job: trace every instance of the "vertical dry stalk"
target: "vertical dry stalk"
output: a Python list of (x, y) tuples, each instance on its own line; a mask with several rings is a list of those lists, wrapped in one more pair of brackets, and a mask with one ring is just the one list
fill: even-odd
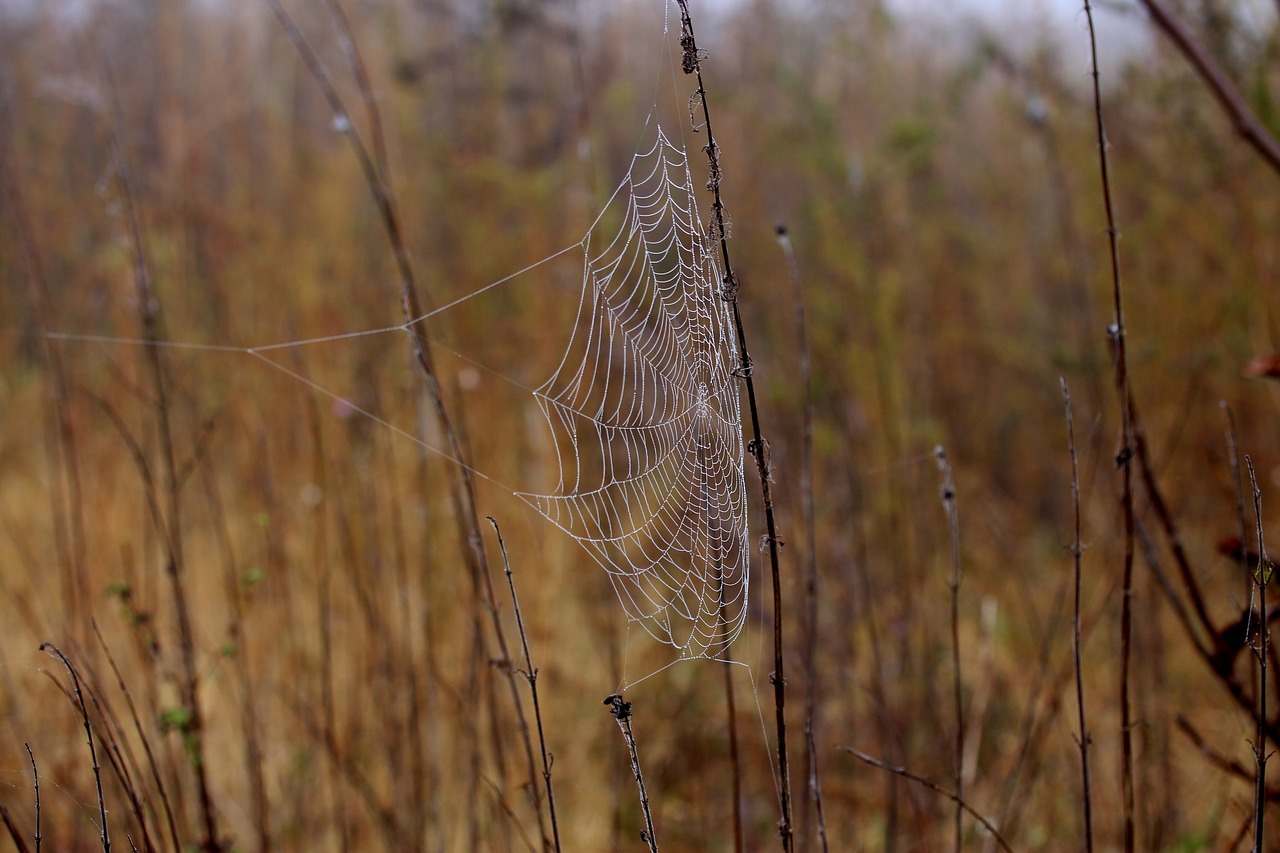
[(1267, 588), (1274, 569), (1266, 554), (1261, 513), (1261, 495), (1251, 458), (1247, 453), (1244, 457), (1252, 490), (1259, 558), (1253, 576), (1258, 603), (1257, 636), (1251, 645), (1258, 664), (1258, 681), (1255, 712), (1256, 730), (1253, 752), (1255, 763), (1254, 844), (1252, 853), (1264, 853), (1264, 823), (1266, 800), (1266, 767), (1268, 759), (1267, 728), (1267, 679), (1269, 660), (1269, 622), (1267, 604)]
[(1077, 703), (1078, 729), (1077, 742), (1081, 759), (1082, 799), (1084, 834), (1084, 849), (1089, 853), (1093, 850), (1092, 805), (1089, 760), (1090, 738), (1086, 722), (1081, 643), (1081, 611), (1082, 561), (1083, 548), (1081, 536), (1080, 485), (1071, 400), (1066, 380), (1060, 377), (1060, 384), (1063, 396), (1068, 442), (1068, 448), (1071, 462), (1074, 533), (1071, 549), (1074, 568), (1073, 650)]
[(632, 704), (623, 700), (622, 694), (614, 694), (605, 698), (603, 704), (607, 705), (618, 724), (628, 748), (632, 771), (638, 787), (645, 827), (641, 837), (646, 843), (651, 853), (658, 853), (658, 846), (654, 829), (650, 804), (639, 761), (637, 745), (633, 734), (631, 722), (632, 712)]
[[(451, 495), (476, 602), (488, 610), (499, 651), (498, 660), (509, 666), (511, 658), (501, 624), (498, 604), (481, 537), (471, 468), (467, 465), (456, 425), (445, 403), (439, 378), (431, 353), (431, 347), (421, 318), (425, 316), (396, 204), (388, 179), (380, 116), (371, 85), (347, 19), (335, 1), (329, 5), (368, 115), (376, 148), (372, 155), (349, 120), (350, 114), (328, 74), (306, 38), (278, 0), (266, 0), (280, 24), (299, 53), (335, 115), (348, 119), (344, 134), (349, 140), (376, 206), (394, 258), (401, 285), (401, 303), (414, 357), (421, 369), (436, 416), (445, 436), (456, 479)], [(514, 680), (510, 680), (511, 698), (531, 779), (535, 774), (533, 752), (529, 728)], [(474, 626), (474, 663), (485, 658), (478, 614)], [(499, 741), (494, 745), (498, 774), (506, 774)], [(535, 808), (541, 822), (540, 796), (534, 787)], [(471, 784), (478, 784), (478, 775)]]
[(1117, 463), (1122, 469), (1122, 507), (1124, 531), (1123, 577), (1122, 582), (1120, 698), (1121, 724), (1121, 781), (1123, 801), (1124, 849), (1128, 853), (1135, 850), (1135, 804), (1130, 687), (1134, 545), (1135, 535), (1133, 483), (1133, 431), (1126, 349), (1126, 334), (1123, 306), (1117, 229), (1111, 190), (1107, 152), (1108, 146), (1102, 110), (1096, 36), (1091, 4), (1085, 0), (1084, 5), (1089, 32), (1093, 96), (1101, 180), (1110, 252), (1114, 317), (1109, 330), (1114, 346), (1114, 378), (1122, 420), (1121, 447), (1117, 455)]
[[(54, 545), (62, 575), (64, 603), (76, 631), (82, 629), (90, 602), (85, 555), (86, 548), (83, 481), (80, 469), (79, 453), (68, 407), (70, 380), (61, 350), (47, 337), (43, 343), (43, 353), (50, 371), (46, 416), (50, 420), (45, 431), (45, 452), (49, 467), (49, 495)], [(6, 145), (0, 148), (0, 165), (7, 197), (5, 203), (11, 211), (28, 270), (30, 302), (35, 322), (39, 329), (48, 329), (50, 316), (50, 290), (16, 167)], [(11, 124), (7, 100), (0, 102), (0, 122)]]
[[(181, 849), (174, 811), (155, 756), (149, 740), (145, 734), (132, 697), (114, 657), (94, 620), (92, 627), (99, 644), (115, 677), (118, 689), (125, 700), (136, 735), (141, 745), (147, 761), (149, 773), (165, 817), (171, 843), (175, 851)], [(152, 810), (156, 809), (152, 803)]]
[(722, 171), (701, 73), (701, 60), (686, 0), (677, 0), (681, 11), (682, 29), (681, 39), (683, 72), (696, 76), (697, 87), (691, 103), (700, 103), (707, 142), (704, 147), (709, 163), (708, 189), (713, 193), (713, 233), (718, 236), (723, 267), (722, 297), (732, 305), (741, 361), (738, 372), (745, 381), (753, 435), (747, 449), (754, 457), (759, 475), (767, 530), (765, 541), (769, 549), (772, 585), (774, 636), (774, 671), (769, 678), (774, 686), (781, 818), (779, 822), (779, 833), (784, 853), (791, 853), (793, 846), (793, 828), (785, 711), (785, 676), (783, 650), (781, 578), (779, 564), (779, 545), (771, 489), (772, 478), (766, 443), (762, 436), (751, 360), (747, 346), (738, 297), (739, 282), (732, 269), (728, 246), (724, 207), (721, 195)]
[(53, 655), (61, 660), (71, 677), (74, 690), (74, 695), (80, 711), (91, 758), (99, 811), (101, 845), (103, 853), (110, 853), (111, 843), (101, 777), (101, 769), (97, 754), (94, 736), (77, 671), (63, 652), (52, 643), (41, 643), (40, 650)]
[[(806, 737), (805, 774), (817, 824), (817, 830), (823, 853), (828, 849), (815, 750), (815, 719), (818, 689), (818, 673), (815, 661), (818, 633), (818, 583), (816, 518), (813, 483), (813, 435), (814, 411), (811, 362), (803, 290), (795, 250), (786, 224), (779, 224), (775, 230), (786, 260), (793, 292), (795, 330), (799, 356), (800, 384), (803, 393), (800, 477), (801, 506), (805, 535), (805, 620), (802, 647), (805, 681), (805, 718), (804, 729)], [(810, 835), (802, 825), (801, 832), (801, 849), (807, 849)]]
[(950, 594), (950, 622), (953, 677), (953, 703), (956, 729), (953, 750), (953, 774), (957, 807), (954, 816), (953, 849), (958, 853), (961, 849), (963, 808), (960, 804), (963, 798), (963, 771), (965, 740), (965, 724), (962, 694), (962, 678), (959, 641), (959, 591), (961, 580), (958, 513), (956, 503), (956, 495), (951, 466), (945, 450), (941, 445), (935, 448), (935, 457), (942, 476), (940, 494), (947, 517), (950, 542), (951, 574), (948, 583)]
[[(206, 761), (204, 716), (199, 702), (200, 678), (196, 662), (194, 630), (186, 586), (186, 562), (184, 548), (182, 489), (203, 448), (197, 444), (190, 457), (180, 462), (176, 446), (170, 385), (160, 343), (162, 339), (159, 298), (153, 287), (139, 213), (134, 199), (133, 184), (118, 129), (123, 123), (110, 66), (103, 60), (103, 69), (112, 97), (114, 122), (110, 128), (118, 189), (129, 234), (137, 308), (154, 397), (154, 415), (160, 447), (162, 484), (144, 476), (149, 491), (162, 487), (163, 508), (158, 494), (151, 499), (156, 530), (165, 551), (165, 565), (177, 628), (181, 664), (179, 686), (183, 709), (189, 718), (182, 728), (196, 782), (199, 813), (203, 834), (200, 849), (215, 852), (221, 848)], [(139, 454), (139, 465), (145, 461)]]
[[(542, 762), (542, 771), (548, 806), (554, 849), (559, 853), (561, 846), (552, 780), (551, 761), (547, 750), (537, 686), (538, 670), (533, 664), (507, 551), (497, 521), (491, 516), (487, 516), (496, 534), (512, 601), (526, 666), (522, 674), (529, 683)], [(541, 830), (541, 800), (535, 793), (534, 802), (538, 811)], [(546, 847), (545, 831), (541, 831), (542, 844)], [(509, 675), (515, 672), (513, 667), (508, 666)], [(536, 786), (531, 778), (530, 785), (536, 790)]]

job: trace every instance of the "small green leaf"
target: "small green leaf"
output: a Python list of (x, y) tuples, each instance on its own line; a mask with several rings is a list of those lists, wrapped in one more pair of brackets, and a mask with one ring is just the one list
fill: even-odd
[(188, 709), (177, 707), (163, 710), (160, 715), (160, 721), (162, 729), (168, 731), (174, 730), (184, 732), (189, 729), (193, 721), (193, 715)]

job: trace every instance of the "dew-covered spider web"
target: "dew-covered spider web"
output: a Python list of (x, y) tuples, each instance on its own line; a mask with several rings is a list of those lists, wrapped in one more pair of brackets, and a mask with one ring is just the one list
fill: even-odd
[(518, 495), (581, 545), (607, 573), (628, 617), (687, 657), (721, 654), (738, 634), (746, 614), (748, 562), (743, 438), (736, 371), (740, 362), (730, 305), (721, 295), (721, 275), (698, 212), (687, 154), (658, 128), (652, 148), (637, 154), (610, 205), (621, 206), (621, 223), (615, 234), (591, 232), (583, 242), (587, 257), (576, 323), (558, 369), (533, 393), (555, 438), (559, 482), (546, 494), (522, 492)]
[[(359, 414), (513, 494), (578, 543), (605, 572), (628, 619), (684, 658), (723, 657), (743, 627), (747, 613), (749, 556), (739, 378), (741, 356), (730, 302), (722, 296), (722, 275), (708, 223), (700, 216), (687, 148), (658, 121), (656, 97), (622, 179), (579, 241), (508, 275), (450, 296), (421, 316), (379, 328), (331, 333), (253, 346), (164, 342), (58, 332), (52, 338), (248, 354), (333, 400), (337, 411)], [(549, 476), (530, 476), (514, 487), (485, 472), (484, 460), (462, 460), (414, 428), (401, 427), (363, 399), (359, 388), (339, 393), (333, 381), (299, 368), (301, 361), (285, 351), (332, 345), (349, 348), (429, 322), (446, 330), (486, 294), (509, 301), (485, 317), (521, 316), (529, 340), (514, 342), (503, 332), (485, 331), (477, 349), (430, 334), (431, 346), (501, 379), (522, 398), (516, 406), (539, 411), (549, 434), (534, 445), (548, 456)], [(671, 70), (680, 64), (671, 54), (666, 67), (677, 103), (684, 100)], [(335, 133), (360, 133), (344, 114), (335, 118)], [(665, 19), (662, 36), (668, 53), (674, 43)]]

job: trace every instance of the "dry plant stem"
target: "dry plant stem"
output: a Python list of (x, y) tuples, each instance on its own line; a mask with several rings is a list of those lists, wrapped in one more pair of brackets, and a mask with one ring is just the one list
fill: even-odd
[(114, 657), (94, 621), (91, 625), (116, 680), (118, 688), (125, 699), (134, 727), (134, 731), (144, 751), (151, 777), (164, 812), (171, 842), (174, 850), (180, 850), (181, 846), (172, 805), (149, 740), (145, 734), (133, 699)]
[[(1247, 768), (1239, 762), (1224, 755), (1212, 746), (1199, 731), (1197, 731), (1187, 719), (1179, 715), (1175, 717), (1175, 724), (1191, 743), (1211, 765), (1232, 777), (1248, 782), (1252, 785), (1256, 783), (1256, 769)], [(1265, 792), (1266, 802), (1272, 804), (1280, 802), (1280, 788), (1267, 788)], [(1251, 811), (1248, 817), (1248, 824), (1254, 824), (1254, 816)]]
[(837, 744), (836, 748), (857, 758), (865, 763), (914, 782), (956, 803), (958, 807), (966, 812), (987, 830), (1000, 848), (1008, 853), (1013, 853), (1012, 849), (993, 824), (955, 793), (926, 778), (913, 773), (905, 768), (889, 764), (851, 747)]
[(808, 753), (812, 758), (809, 780), (808, 781), (814, 802), (819, 842), (823, 853), (827, 853), (829, 846), (824, 811), (821, 785), (819, 776), (814, 732), (810, 721), (806, 721), (804, 732), (806, 739)]
[[(496, 597), (480, 533), (472, 477), (453, 420), (445, 404), (438, 375), (431, 356), (430, 345), (421, 319), (424, 314), (395, 202), (388, 182), (354, 128), (349, 126), (345, 133), (350, 142), (379, 213), (393, 253), (402, 287), (401, 301), (415, 359), (422, 370), (433, 406), (446, 438), (459, 487), (453, 490), (454, 510), (477, 597), (483, 586), (483, 600), (489, 612), (499, 650), (499, 660), (508, 666), (511, 658), (502, 629)], [(349, 113), (324, 67), (299, 28), (277, 0), (266, 0), (318, 84), (335, 115), (347, 118)], [(334, 16), (355, 71), (356, 81), (370, 115), (370, 123), (376, 127), (375, 138), (381, 147), (381, 120), (348, 23), (340, 8)], [(532, 744), (528, 725), (514, 680), (508, 683), (531, 779), (535, 774)], [(540, 796), (534, 786), (534, 808), (541, 819)], [(379, 146), (378, 156), (383, 159), (386, 155)], [(499, 772), (503, 764), (499, 757)]]
[[(1243, 481), (1240, 463), (1238, 433), (1233, 412), (1224, 399), (1219, 402), (1227, 419), (1226, 441), (1237, 505), (1238, 539), (1242, 544), (1248, 541), (1247, 522), (1244, 503)], [(1246, 583), (1244, 601), (1250, 600), (1253, 587), (1253, 579), (1249, 563), (1248, 548), (1241, 547), (1240, 559), (1243, 577)]]
[(959, 642), (959, 592), (961, 581), (958, 514), (956, 503), (956, 495), (951, 466), (944, 448), (940, 445), (935, 450), (935, 457), (942, 476), (940, 494), (947, 517), (950, 543), (951, 573), (948, 583), (950, 594), (950, 634), (953, 674), (953, 705), (956, 729), (953, 747), (953, 775), (957, 807), (954, 818), (953, 848), (958, 853), (961, 847), (962, 835), (963, 764), (965, 740), (965, 725), (962, 696), (962, 679)]
[(1280, 143), (1253, 111), (1233, 81), (1195, 38), (1189, 29), (1169, 11), (1162, 0), (1140, 0), (1152, 19), (1190, 63), (1202, 79), (1231, 121), (1235, 129), (1272, 169), (1280, 174)]
[(1257, 636), (1252, 645), (1258, 665), (1258, 683), (1255, 714), (1256, 731), (1253, 749), (1255, 764), (1255, 812), (1254, 853), (1264, 853), (1264, 824), (1266, 797), (1266, 767), (1268, 759), (1267, 728), (1267, 679), (1269, 656), (1269, 620), (1267, 616), (1267, 588), (1273, 570), (1266, 553), (1261, 514), (1261, 495), (1251, 458), (1247, 453), (1244, 457), (1252, 490), (1259, 558), (1254, 577), (1260, 615), (1257, 627)]
[(694, 97), (701, 105), (707, 143), (704, 147), (709, 163), (708, 187), (713, 195), (712, 209), (714, 233), (718, 236), (723, 266), (723, 296), (732, 306), (741, 359), (739, 371), (746, 385), (753, 437), (747, 448), (755, 458), (760, 481), (767, 530), (766, 541), (769, 550), (772, 586), (774, 632), (774, 670), (770, 678), (774, 686), (781, 818), (778, 824), (784, 853), (790, 853), (793, 846), (793, 828), (785, 711), (785, 677), (783, 652), (781, 579), (779, 565), (779, 545), (771, 489), (771, 473), (767, 456), (767, 446), (762, 436), (751, 361), (747, 346), (738, 297), (739, 282), (732, 269), (727, 240), (724, 207), (720, 190), (722, 173), (701, 72), (701, 60), (686, 0), (677, 0), (681, 10), (682, 28), (681, 42), (683, 71), (696, 77), (697, 87)]
[[(70, 384), (66, 367), (59, 348), (46, 337), (43, 349), (51, 373), (46, 415), (51, 422), (45, 432), (45, 450), (50, 470), (49, 489), (55, 548), (62, 571), (65, 605), (73, 625), (79, 630), (83, 624), (83, 610), (88, 604), (90, 595), (84, 568), (86, 543), (84, 517), (83, 482), (80, 471), (79, 455), (67, 406)], [(6, 203), (12, 213), (30, 279), (29, 291), (35, 322), (41, 330), (49, 328), (49, 287), (18, 174), (6, 147), (0, 150), (0, 163), (8, 196)], [(11, 123), (7, 101), (0, 102), (0, 122)]]
[(30, 848), (27, 846), (25, 838), (14, 822), (12, 817), (4, 803), (0, 800), (0, 820), (4, 825), (15, 846), (16, 853), (30, 853)]
[(104, 796), (102, 788), (101, 771), (92, 730), (77, 671), (63, 652), (52, 643), (41, 643), (40, 650), (51, 654), (59, 658), (69, 672), (73, 683), (75, 699), (80, 711), (90, 753), (97, 795), (99, 811), (101, 845), (103, 853), (110, 853), (111, 844)]
[(727, 660), (722, 664), (726, 699), (731, 773), (732, 777), (731, 786), (734, 853), (743, 853), (745, 846), (743, 829), (742, 784), (742, 769), (737, 724), (736, 700), (732, 677), (733, 664)]
[(1121, 775), (1125, 852), (1130, 853), (1135, 849), (1135, 805), (1130, 687), (1134, 545), (1133, 437), (1126, 349), (1126, 333), (1123, 306), (1117, 229), (1110, 183), (1107, 150), (1108, 145), (1102, 111), (1096, 35), (1090, 1), (1085, 0), (1084, 5), (1089, 31), (1093, 92), (1100, 171), (1110, 253), (1114, 315), (1110, 331), (1114, 346), (1114, 377), (1122, 421), (1121, 447), (1116, 460), (1122, 470), (1122, 503), (1124, 541), (1120, 651)]
[(32, 751), (28, 743), (24, 743), (33, 774), (33, 783), (35, 818), (34, 836), (35, 852), (39, 853), (41, 846), (41, 805), (38, 768)]
[(143, 796), (134, 779), (142, 776), (136, 760), (128, 745), (123, 727), (110, 706), (98, 694), (93, 685), (99, 681), (86, 664), (84, 689), (98, 717), (102, 722), (98, 731), (106, 730), (105, 738), (100, 733), (99, 740), (105, 750), (108, 765), (124, 793), (141, 832), (144, 848), (149, 852), (155, 850), (144, 810)]
[(203, 716), (199, 701), (199, 676), (196, 664), (194, 632), (185, 583), (186, 566), (182, 528), (182, 490), (184, 481), (204, 448), (198, 447), (192, 458), (179, 464), (175, 445), (169, 385), (161, 350), (160, 303), (152, 285), (139, 214), (134, 199), (133, 184), (117, 129), (123, 123), (119, 106), (115, 101), (116, 88), (109, 66), (103, 61), (103, 69), (111, 92), (115, 122), (111, 128), (117, 180), (129, 233), (138, 316), (142, 327), (142, 338), (150, 344), (145, 348), (154, 394), (154, 412), (160, 444), (165, 508), (157, 517), (157, 530), (165, 549), (165, 563), (177, 626), (181, 669), (179, 684), (183, 708), (191, 716), (183, 734), (189, 738), (194, 759), (190, 762), (195, 776), (200, 817), (204, 836), (200, 844), (202, 850), (217, 851), (220, 846), (205, 758)]
[(244, 743), (245, 770), (250, 790), (250, 808), (258, 849), (262, 851), (270, 849), (269, 809), (263, 767), (262, 730), (255, 687), (257, 682), (250, 671), (244, 622), (245, 603), (231, 535), (226, 522), (226, 515), (215, 476), (203, 477), (205, 495), (210, 517), (214, 521), (223, 563), (224, 593), (231, 609), (226, 629), (228, 638), (234, 649), (231, 662), (239, 681), (241, 726)]
[(637, 745), (633, 734), (631, 722), (632, 704), (623, 700), (622, 694), (614, 694), (605, 698), (604, 704), (608, 706), (618, 724), (628, 748), (633, 775), (637, 783), (645, 826), (642, 838), (646, 843), (651, 853), (659, 853), (649, 800), (640, 765)]
[[(507, 551), (497, 521), (490, 515), (487, 518), (493, 526), (502, 557), (525, 661), (525, 669), (522, 674), (529, 683), (542, 762), (543, 776), (547, 799), (554, 849), (559, 853), (561, 846), (552, 780), (551, 761), (547, 750), (537, 686), (538, 670), (533, 664)], [(545, 834), (542, 842), (545, 848)]]
[(1093, 848), (1092, 807), (1089, 755), (1090, 738), (1086, 721), (1083, 674), (1081, 633), (1082, 587), (1082, 565), (1083, 545), (1081, 536), (1080, 485), (1071, 400), (1066, 380), (1060, 377), (1060, 384), (1063, 396), (1072, 478), (1072, 492), (1074, 529), (1071, 549), (1074, 569), (1073, 648), (1078, 723), (1077, 744), (1080, 751), (1084, 840), (1084, 849), (1091, 852)]
[[(814, 409), (811, 375), (811, 362), (803, 290), (795, 250), (786, 224), (778, 224), (776, 233), (786, 259), (793, 292), (796, 339), (799, 355), (800, 383), (803, 392), (800, 485), (803, 521), (805, 532), (805, 604), (806, 616), (802, 649), (805, 679), (805, 731), (806, 737), (805, 774), (818, 826), (818, 833), (823, 851), (827, 851), (826, 828), (822, 814), (821, 791), (817, 773), (817, 760), (813, 749), (818, 678), (815, 662), (818, 632), (818, 589), (816, 517), (813, 485), (813, 437)], [(801, 827), (801, 844), (807, 847), (810, 835)]]

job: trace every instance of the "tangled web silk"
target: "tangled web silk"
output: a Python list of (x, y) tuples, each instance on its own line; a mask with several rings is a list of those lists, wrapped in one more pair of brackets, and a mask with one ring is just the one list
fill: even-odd
[(559, 367), (534, 393), (554, 437), (559, 482), (548, 494), (520, 493), (521, 498), (581, 544), (607, 573), (628, 618), (687, 657), (721, 656), (740, 631), (746, 615), (749, 560), (742, 429), (737, 375), (740, 359), (730, 303), (722, 297), (722, 276), (698, 213), (687, 155), (658, 128), (654, 146), (634, 156), (629, 172), (584, 241), (586, 261), (576, 323)]

